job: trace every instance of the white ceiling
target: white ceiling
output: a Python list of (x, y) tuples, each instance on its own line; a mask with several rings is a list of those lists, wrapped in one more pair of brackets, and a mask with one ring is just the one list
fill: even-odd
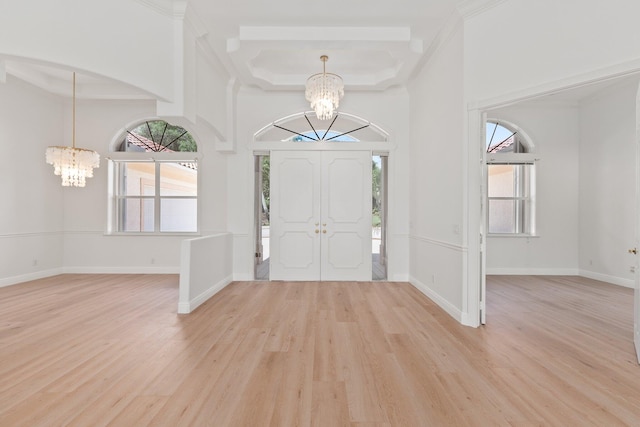
[[(405, 84), (424, 63), (441, 35), (452, 23), (457, 13), (467, 16), (500, 3), (506, 0), (342, 0), (305, 1), (294, 0), (188, 0), (191, 17), (201, 34), (204, 44), (243, 85), (257, 87), (267, 90), (302, 90), (308, 76), (322, 71), (321, 55), (328, 55), (327, 71), (342, 75), (346, 90), (384, 90), (393, 86)], [(61, 96), (71, 96), (71, 70), (48, 67), (40, 64), (6, 61), (7, 73)], [(77, 78), (77, 97), (103, 99), (147, 99), (148, 95), (137, 89), (97, 76), (82, 74)], [(555, 99), (578, 101), (603, 88), (600, 84), (562, 92)], [(173, 0), (135, 0), (154, 8), (172, 11)]]
[(281, 0), (277, 2), (246, 0), (231, 2), (196, 0), (191, 4), (209, 30), (206, 37), (216, 54), (240, 79), (242, 83), (270, 90), (295, 89), (303, 87), (308, 76), (322, 71), (321, 55), (328, 55), (327, 71), (342, 75), (347, 89), (384, 90), (391, 86), (405, 84), (442, 28), (454, 14), (458, 0), (330, 0), (317, 1)]
[[(242, 84), (270, 90), (296, 90), (303, 88), (308, 76), (322, 71), (321, 55), (328, 55), (327, 71), (342, 75), (347, 90), (384, 90), (392, 86), (405, 84), (415, 70), (426, 60), (428, 50), (442, 28), (451, 20), (457, 8), (463, 12), (505, 0), (328, 0), (316, 1), (284, 0), (188, 0), (189, 16), (203, 36), (202, 40), (233, 76), (237, 76)], [(71, 77), (70, 70), (61, 70), (30, 63), (6, 61), (7, 72), (53, 93), (68, 96)], [(96, 76), (78, 75), (77, 98), (145, 99), (147, 95), (135, 89)], [(173, 0), (135, 0), (154, 9), (173, 13)]]

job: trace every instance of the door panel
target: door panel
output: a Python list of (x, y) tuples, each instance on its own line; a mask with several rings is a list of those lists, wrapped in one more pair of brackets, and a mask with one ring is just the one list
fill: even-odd
[(270, 272), (270, 280), (320, 280), (320, 239), (319, 235), (320, 201), (316, 195), (320, 193), (320, 152), (285, 152), (273, 151), (271, 155), (271, 189), (270, 193), (271, 217), (270, 255), (271, 259)]
[(356, 151), (354, 152), (323, 152), (323, 166), (322, 219), (323, 229), (321, 249), (323, 262), (321, 275), (323, 280), (356, 280), (367, 281), (371, 280), (371, 175), (371, 152)]
[(271, 280), (351, 280), (370, 281), (371, 276), (371, 153), (364, 151), (315, 152), (299, 151), (273, 151), (271, 157)]

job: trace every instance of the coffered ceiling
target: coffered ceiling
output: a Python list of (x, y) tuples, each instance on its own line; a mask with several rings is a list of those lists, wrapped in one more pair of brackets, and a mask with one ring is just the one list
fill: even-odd
[(440, 31), (453, 16), (458, 0), (332, 0), (302, 2), (298, 0), (282, 0), (275, 2), (241, 0), (228, 6), (221, 1), (196, 0), (193, 4), (203, 22), (210, 24), (207, 40), (223, 63), (239, 77), (242, 83), (268, 90), (300, 89), (310, 75), (322, 71), (321, 55), (328, 55), (327, 71), (341, 75), (348, 90), (384, 90), (391, 86), (404, 84), (421, 62)]
[[(228, 71), (230, 75), (237, 76), (242, 85), (271, 90), (300, 90), (309, 76), (322, 71), (321, 55), (328, 55), (327, 71), (342, 75), (346, 87), (350, 90), (384, 90), (390, 87), (404, 84), (428, 58), (433, 48), (460, 14), (467, 16), (506, 0), (342, 0), (304, 1), (296, 0), (186, 0), (134, 0), (150, 8), (150, 13), (162, 12), (172, 15), (178, 6), (187, 4), (187, 16), (198, 29), (201, 45), (216, 57)], [(6, 61), (7, 72), (54, 93), (63, 95), (69, 92), (69, 70), (61, 71), (38, 65)], [(95, 76), (81, 75), (78, 79), (78, 98), (144, 99), (147, 95), (133, 88)]]

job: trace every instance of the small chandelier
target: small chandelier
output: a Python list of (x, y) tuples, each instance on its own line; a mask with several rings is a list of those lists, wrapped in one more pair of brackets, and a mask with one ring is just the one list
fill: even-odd
[(86, 178), (93, 177), (93, 168), (99, 168), (100, 157), (97, 152), (88, 149), (76, 148), (75, 143), (75, 126), (76, 104), (76, 74), (74, 71), (73, 76), (73, 107), (72, 146), (51, 146), (46, 149), (46, 163), (54, 165), (54, 174), (62, 177), (62, 186), (66, 186), (85, 187), (86, 182)]
[(316, 115), (319, 120), (327, 120), (331, 118), (338, 107), (340, 98), (344, 96), (344, 86), (342, 78), (339, 75), (331, 73), (326, 73), (326, 62), (329, 56), (323, 55), (320, 58), (323, 63), (323, 72), (311, 76), (307, 79), (305, 92), (306, 100), (310, 102), (311, 108), (315, 111)]

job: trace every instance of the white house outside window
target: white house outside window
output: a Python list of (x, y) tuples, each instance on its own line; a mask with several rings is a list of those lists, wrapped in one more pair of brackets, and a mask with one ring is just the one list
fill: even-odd
[(487, 203), (488, 233), (495, 235), (521, 235), (530, 236), (535, 234), (535, 161), (532, 151), (533, 145), (514, 127), (494, 122), (487, 122)]
[(198, 231), (198, 178), (196, 152), (197, 146), (189, 134), (180, 127), (170, 125), (162, 120), (144, 123), (127, 132), (110, 162), (110, 172), (112, 184), (110, 192), (110, 231), (114, 233), (193, 233)]

